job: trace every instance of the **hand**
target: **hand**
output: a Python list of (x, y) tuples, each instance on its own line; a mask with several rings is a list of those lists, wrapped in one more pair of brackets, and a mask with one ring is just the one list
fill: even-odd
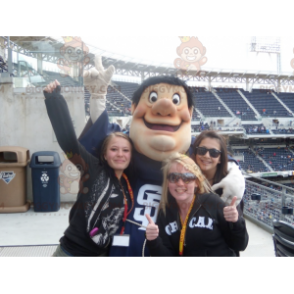
[(84, 78), (84, 84), (88, 90), (91, 94), (100, 94), (105, 95), (107, 92), (107, 88), (115, 71), (115, 67), (111, 65), (105, 71), (101, 60), (101, 56), (97, 55), (95, 57), (95, 68), (91, 68), (89, 71), (85, 71), (83, 76)]
[(243, 176), (241, 171), (236, 163), (232, 162), (228, 162), (228, 175), (224, 178), (218, 183), (212, 186), (212, 190), (215, 191), (220, 188), (224, 189), (223, 190), (223, 195), (222, 193), (221, 198), (228, 206), (232, 200), (232, 196), (237, 196), (237, 200), (236, 205), (238, 205), (242, 199), (243, 196), (245, 191), (245, 180)]
[(238, 212), (236, 208), (236, 204), (237, 198), (238, 197), (234, 196), (229, 206), (225, 207), (224, 207), (223, 211), (224, 217), (227, 222), (232, 222), (234, 223), (238, 221)]
[(57, 87), (58, 86), (60, 86), (60, 82), (59, 84), (58, 80), (56, 80), (52, 82), (46, 86), (43, 90), (44, 91), (48, 93), (52, 93)]
[(149, 223), (146, 229), (146, 239), (150, 241), (154, 240), (158, 237), (159, 233), (159, 230), (157, 224), (156, 226), (152, 219), (147, 213), (146, 215), (145, 215)]

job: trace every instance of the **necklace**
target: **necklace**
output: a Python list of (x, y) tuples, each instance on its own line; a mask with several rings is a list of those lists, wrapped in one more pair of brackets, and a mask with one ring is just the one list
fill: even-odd
[(194, 197), (190, 205), (190, 207), (185, 219), (184, 224), (182, 221), (180, 216), (180, 218), (182, 226), (181, 233), (180, 232), (179, 249), (179, 255), (182, 256), (183, 254), (184, 237), (185, 238), (187, 224), (189, 217), (190, 214), (196, 198), (195, 194)]

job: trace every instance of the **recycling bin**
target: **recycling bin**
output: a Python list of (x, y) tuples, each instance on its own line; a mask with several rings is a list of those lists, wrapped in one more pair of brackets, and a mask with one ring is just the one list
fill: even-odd
[(22, 147), (12, 146), (1, 146), (0, 149), (0, 213), (24, 212), (28, 210), (30, 206), (26, 199), (27, 167), (30, 157), (28, 149)]
[(61, 164), (60, 158), (58, 153), (53, 151), (41, 151), (33, 153), (30, 164), (32, 179), (32, 185), (34, 208), (34, 212), (57, 212), (60, 208), (60, 196), (59, 173), (59, 168)]

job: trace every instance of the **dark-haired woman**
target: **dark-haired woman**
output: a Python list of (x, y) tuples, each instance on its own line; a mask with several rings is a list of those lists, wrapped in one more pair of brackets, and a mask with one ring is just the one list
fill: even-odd
[[(228, 158), (233, 159), (228, 156), (226, 144), (224, 137), (216, 132), (214, 131), (208, 130), (200, 133), (200, 134), (193, 143), (192, 153), (191, 157), (200, 168), (202, 172), (206, 177), (215, 192), (220, 195), (222, 199), (225, 203), (229, 204), (234, 196), (237, 196), (237, 204), (239, 204), (243, 197), (245, 186), (245, 180), (236, 162), (228, 161)], [(230, 173), (230, 176), (226, 176)]]
[[(245, 188), (245, 179), (240, 174), (242, 173), (236, 163), (228, 161), (228, 157), (226, 143), (224, 137), (216, 132), (211, 130), (207, 130), (202, 132), (196, 139), (193, 145), (193, 153), (191, 157), (199, 167), (212, 187), (212, 188), (228, 206), (231, 202), (233, 197), (237, 196), (236, 206), (237, 204), (238, 213), (243, 216), (243, 203), (242, 199)], [(231, 175), (232, 176), (226, 178), (229, 170)]]
[[(133, 193), (127, 177), (123, 172), (130, 164), (132, 152), (132, 143), (128, 136), (122, 133), (113, 133), (104, 140), (101, 150), (101, 158), (99, 159), (93, 156), (85, 150), (77, 140), (70, 116), (66, 101), (60, 93), (60, 84), (56, 81), (50, 84), (44, 89), (45, 101), (49, 118), (50, 118), (58, 143), (70, 160), (74, 157), (76, 163), (82, 168), (81, 177), (83, 185), (80, 188), (77, 199), (70, 212), (69, 219), (69, 226), (60, 240), (60, 244), (52, 256), (106, 256), (113, 236), (120, 226), (121, 219), (125, 220), (131, 208), (129, 209), (131, 202), (133, 205)], [(123, 226), (120, 234), (123, 234)]]

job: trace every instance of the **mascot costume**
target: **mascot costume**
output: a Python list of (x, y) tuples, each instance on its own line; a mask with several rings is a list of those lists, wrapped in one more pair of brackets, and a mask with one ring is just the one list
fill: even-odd
[[(134, 202), (128, 201), (128, 214), (125, 222), (121, 221), (121, 226), (117, 232), (109, 252), (109, 256), (145, 256), (149, 255), (147, 248), (145, 250), (145, 230), (148, 224), (146, 213), (156, 222), (162, 188), (162, 174), (161, 169), (162, 161), (176, 151), (186, 154), (191, 146), (191, 121), (193, 109), (193, 99), (187, 85), (180, 79), (170, 76), (157, 76), (145, 80), (133, 94), (132, 103), (132, 121), (130, 126), (129, 135), (133, 142), (135, 149), (133, 154), (134, 176), (130, 179), (134, 194)], [(86, 149), (94, 155), (98, 156), (99, 147), (105, 136), (112, 132), (121, 130), (118, 125), (109, 123), (106, 107), (106, 99), (107, 89), (115, 70), (112, 65), (105, 71), (102, 65), (101, 57), (95, 56), (95, 67), (84, 73), (84, 84), (91, 94), (90, 109), (91, 120), (89, 120), (79, 139)], [(220, 182), (216, 188), (223, 188), (222, 198), (229, 204), (233, 196), (237, 196), (239, 204), (244, 193), (245, 181), (237, 165), (233, 164), (229, 169), (229, 174), (223, 179), (224, 183)], [(123, 225), (125, 229), (123, 235), (119, 236)]]

